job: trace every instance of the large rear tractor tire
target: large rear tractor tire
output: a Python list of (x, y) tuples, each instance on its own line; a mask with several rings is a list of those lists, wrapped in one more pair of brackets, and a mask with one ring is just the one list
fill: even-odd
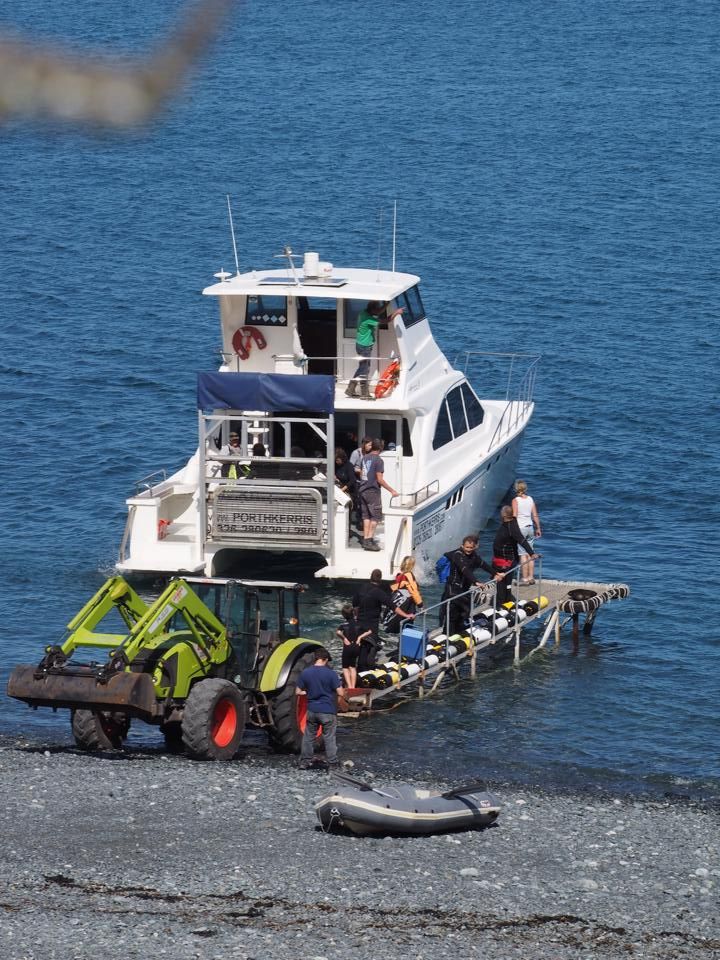
[(128, 734), (130, 725), (130, 718), (121, 714), (113, 714), (106, 712), (77, 709), (72, 712), (71, 719), (72, 730), (77, 746), (85, 751), (108, 751), (121, 748)]
[(274, 722), (274, 727), (270, 728), (269, 735), (271, 746), (277, 752), (300, 753), (307, 709), (307, 700), (305, 696), (298, 697), (295, 692), (298, 677), (305, 668), (314, 665), (316, 655), (315, 651), (308, 651), (297, 660), (291, 669), (285, 686), (273, 697), (271, 703)]
[(245, 727), (245, 704), (241, 691), (230, 681), (217, 678), (201, 680), (191, 689), (185, 704), (182, 723), (182, 739), (189, 753), (196, 759), (231, 760), (237, 752)]

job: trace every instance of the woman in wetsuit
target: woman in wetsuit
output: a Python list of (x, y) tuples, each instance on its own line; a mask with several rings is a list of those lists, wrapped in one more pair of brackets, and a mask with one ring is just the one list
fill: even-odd
[(505, 574), (497, 583), (496, 606), (500, 606), (513, 599), (510, 588), (514, 568), (519, 564), (518, 546), (522, 547), (528, 555), (529, 560), (537, 560), (537, 555), (520, 530), (517, 520), (513, 515), (513, 510), (510, 505), (506, 505), (501, 508), (501, 523), (495, 536), (493, 544), (493, 572)]

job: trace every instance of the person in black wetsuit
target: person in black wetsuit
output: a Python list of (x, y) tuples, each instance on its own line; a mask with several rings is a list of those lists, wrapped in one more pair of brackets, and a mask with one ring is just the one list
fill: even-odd
[(501, 508), (501, 523), (497, 531), (493, 544), (493, 571), (496, 575), (497, 584), (496, 603), (498, 607), (513, 599), (510, 589), (510, 583), (512, 579), (514, 570), (519, 564), (518, 546), (522, 547), (528, 555), (528, 560), (535, 560), (538, 556), (522, 534), (517, 521), (513, 514), (512, 506), (506, 505)]
[(357, 485), (357, 477), (354, 468), (348, 459), (346, 452), (341, 448), (337, 448), (335, 452), (335, 481), (342, 491), (346, 493), (351, 499), (352, 503), (352, 510), (359, 518), (359, 505)]
[[(499, 579), (497, 572), (480, 555), (477, 550), (479, 540), (477, 536), (469, 534), (463, 538), (462, 546), (445, 554), (450, 563), (450, 572), (442, 597), (442, 601), (451, 601), (447, 608), (449, 616), (448, 631), (450, 635), (463, 632), (470, 612), (471, 602), (470, 596), (458, 596), (467, 593), (473, 586), (480, 585), (474, 574), (475, 569), (479, 568)], [(440, 626), (446, 626), (446, 607), (440, 607)]]
[(369, 582), (361, 584), (353, 597), (353, 605), (357, 610), (358, 634), (366, 634), (361, 641), (357, 668), (359, 672), (374, 668), (379, 642), (379, 623), (383, 609), (389, 604), (392, 596), (389, 586), (382, 583), (382, 573), (380, 569), (374, 569), (371, 573)]

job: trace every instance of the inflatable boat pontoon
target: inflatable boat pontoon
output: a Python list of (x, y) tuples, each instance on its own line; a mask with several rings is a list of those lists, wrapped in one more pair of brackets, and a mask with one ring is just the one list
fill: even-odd
[(383, 787), (376, 787), (343, 773), (332, 774), (344, 784), (314, 805), (323, 830), (348, 830), (359, 835), (396, 834), (421, 835), (461, 829), (487, 827), (495, 821), (500, 811), (499, 802), (478, 783), (466, 784), (445, 792), (423, 789), (404, 783)]

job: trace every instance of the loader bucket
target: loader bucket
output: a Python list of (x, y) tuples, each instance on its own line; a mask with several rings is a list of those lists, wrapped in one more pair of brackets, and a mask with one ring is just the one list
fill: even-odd
[(7, 694), (34, 707), (42, 706), (61, 708), (115, 711), (151, 721), (159, 712), (155, 693), (151, 678), (148, 674), (124, 672), (113, 673), (106, 682), (99, 682), (93, 669), (40, 673), (37, 668), (30, 665), (19, 665), (12, 672), (8, 681)]

